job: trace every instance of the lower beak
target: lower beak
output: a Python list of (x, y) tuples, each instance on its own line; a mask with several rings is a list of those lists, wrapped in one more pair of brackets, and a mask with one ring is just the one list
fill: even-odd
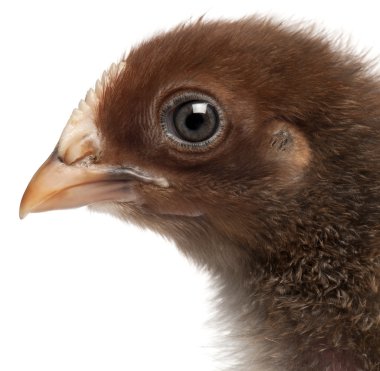
[(166, 186), (166, 179), (151, 177), (135, 169), (129, 168), (115, 167), (95, 164), (86, 166), (82, 165), (68, 165), (62, 162), (58, 157), (55, 150), (33, 177), (25, 191), (21, 201), (19, 213), (21, 219), (25, 217), (28, 213), (60, 209), (74, 208), (100, 202), (113, 201), (135, 201), (137, 197), (133, 187), (137, 182), (154, 183), (159, 186)]

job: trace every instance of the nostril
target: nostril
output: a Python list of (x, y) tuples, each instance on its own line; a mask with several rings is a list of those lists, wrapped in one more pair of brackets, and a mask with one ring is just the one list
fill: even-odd
[(87, 155), (89, 156), (85, 156), (79, 159), (73, 163), (71, 164), (73, 165), (77, 165), (85, 167), (87, 167), (95, 163), (97, 159), (97, 156), (93, 155)]
[(87, 166), (95, 162), (98, 157), (98, 148), (92, 140), (86, 136), (81, 140), (71, 143), (71, 144), (62, 155), (61, 160), (67, 165), (71, 165), (78, 164)]

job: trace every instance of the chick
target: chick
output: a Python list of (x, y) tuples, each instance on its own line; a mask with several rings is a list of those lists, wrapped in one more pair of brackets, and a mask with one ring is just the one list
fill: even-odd
[(199, 21), (182, 25), (142, 43), (106, 72), (72, 114), (53, 153), (33, 177), (22, 199), (20, 214), (88, 205), (156, 231), (173, 240), (182, 252), (210, 271), (220, 288), (221, 306), (232, 326), (231, 341), (241, 354), (238, 370), (380, 370), (380, 149), (380, 76), (372, 72), (366, 60), (339, 47), (314, 31), (254, 17), (237, 21)]

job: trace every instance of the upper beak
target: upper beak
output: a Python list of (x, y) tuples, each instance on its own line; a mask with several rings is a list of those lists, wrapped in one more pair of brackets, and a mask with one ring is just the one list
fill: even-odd
[(87, 116), (75, 111), (74, 112), (63, 132), (57, 147), (46, 161), (34, 175), (25, 191), (21, 201), (19, 213), (20, 218), (24, 218), (29, 212), (40, 212), (50, 210), (72, 208), (107, 201), (131, 201), (136, 200), (137, 196), (133, 186), (137, 182), (152, 183), (161, 187), (168, 187), (167, 179), (149, 175), (131, 167), (121, 167), (97, 164), (93, 160), (98, 157), (101, 150), (101, 143), (97, 130)]

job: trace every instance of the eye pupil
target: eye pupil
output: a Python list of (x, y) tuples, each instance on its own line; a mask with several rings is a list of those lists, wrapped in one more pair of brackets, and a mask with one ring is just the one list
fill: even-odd
[(198, 113), (193, 113), (186, 117), (186, 127), (190, 130), (195, 130), (193, 131), (199, 130), (199, 129), (202, 125), (204, 122), (204, 114)]

